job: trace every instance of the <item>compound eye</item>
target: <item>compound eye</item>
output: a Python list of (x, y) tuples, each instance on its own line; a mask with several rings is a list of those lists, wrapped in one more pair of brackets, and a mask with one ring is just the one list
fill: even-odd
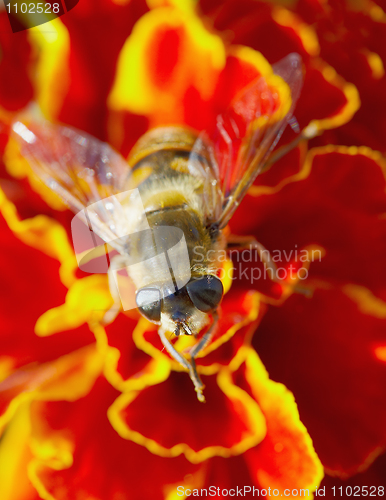
[(139, 312), (146, 318), (151, 321), (155, 323), (159, 323), (161, 318), (161, 296), (159, 288), (149, 287), (145, 287), (138, 290), (136, 294), (136, 302)]
[(203, 312), (209, 312), (217, 308), (223, 296), (223, 286), (221, 281), (217, 276), (211, 275), (206, 275), (198, 279), (190, 281), (186, 286), (187, 291), (190, 298), (196, 308)]

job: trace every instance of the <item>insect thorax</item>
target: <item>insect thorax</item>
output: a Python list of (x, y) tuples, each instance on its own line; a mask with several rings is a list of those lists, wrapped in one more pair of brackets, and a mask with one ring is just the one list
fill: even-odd
[[(151, 229), (163, 226), (173, 227), (182, 230), (189, 256), (191, 277), (209, 273), (216, 273), (218, 266), (216, 255), (218, 250), (223, 248), (222, 235), (213, 231), (206, 217), (203, 202), (203, 191), (205, 187), (203, 180), (199, 176), (190, 174), (188, 165), (189, 157), (196, 138), (195, 134), (184, 129), (171, 127), (151, 131), (142, 138), (134, 149), (130, 159), (135, 185), (139, 189), (147, 220)], [(141, 254), (144, 261), (155, 253), (152, 241), (142, 240), (140, 248), (134, 250)]]

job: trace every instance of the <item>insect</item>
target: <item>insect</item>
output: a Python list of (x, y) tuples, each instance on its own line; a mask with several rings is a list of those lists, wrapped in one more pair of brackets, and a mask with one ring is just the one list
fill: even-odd
[[(92, 222), (94, 233), (116, 250), (108, 271), (110, 289), (116, 305), (105, 316), (106, 323), (112, 321), (119, 310), (120, 298), (114, 271), (126, 266), (135, 288), (135, 305), (143, 316), (159, 326), (158, 332), (164, 346), (172, 357), (188, 371), (200, 401), (205, 401), (203, 393), (204, 386), (197, 371), (195, 359), (211, 340), (218, 323), (218, 310), (223, 294), (223, 286), (219, 276), (220, 265), (213, 256), (227, 248), (224, 229), (250, 186), (267, 164), (270, 154), (291, 116), (302, 85), (302, 63), (299, 55), (291, 54), (274, 66), (274, 72), (287, 83), (289, 107), (274, 119), (275, 103), (266, 79), (262, 76), (243, 89), (226, 111), (217, 117), (215, 129), (211, 134), (197, 133), (182, 127), (154, 128), (140, 139), (127, 161), (105, 143), (73, 129), (32, 120), (28, 122), (18, 121), (13, 124), (13, 138), (17, 140), (22, 154), (42, 181), (62, 198), (75, 213), (87, 213)], [(178, 351), (168, 337), (191, 334), (197, 342), (187, 355)], [(160, 256), (177, 247), (183, 250), (173, 262), (167, 259), (166, 267), (161, 265)], [(133, 204), (133, 191), (140, 195), (140, 211)], [(200, 246), (203, 258), (197, 261), (195, 249)], [(188, 265), (181, 265), (185, 255)]]

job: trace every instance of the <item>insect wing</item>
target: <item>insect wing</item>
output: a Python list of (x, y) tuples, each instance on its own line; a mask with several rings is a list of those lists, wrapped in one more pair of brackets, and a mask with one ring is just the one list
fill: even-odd
[(202, 184), (201, 202), (202, 204), (202, 213), (208, 223), (217, 221), (221, 214), (224, 199), (219, 180), (219, 175), (218, 164), (216, 160), (214, 148), (206, 132), (202, 132), (198, 137), (194, 144), (189, 156), (188, 166), (189, 174), (194, 177), (198, 178)]
[[(219, 188), (223, 196), (222, 212), (218, 219), (219, 228), (225, 227), (247, 191), (263, 167), (290, 119), (301, 90), (303, 78), (301, 57), (294, 52), (273, 66), (274, 75), (266, 78), (262, 76), (255, 80), (240, 93), (224, 113), (218, 116), (215, 131), (211, 138), (214, 152), (218, 166), (218, 174)], [(276, 89), (277, 84), (282, 87), (281, 93)]]
[(295, 53), (292, 53), (287, 56), (278, 62), (273, 65), (273, 69), (275, 74), (279, 76), (289, 85), (291, 92), (292, 104), (290, 110), (291, 116), (301, 92), (303, 84), (303, 77), (302, 60), (299, 54)]
[(18, 143), (21, 155), (26, 158), (31, 167), (40, 179), (51, 189), (58, 194), (61, 198), (72, 210), (83, 218), (83, 222), (92, 228), (96, 235), (104, 240), (112, 243), (118, 251), (122, 250), (119, 239), (128, 233), (127, 220), (127, 210), (125, 211), (123, 195), (129, 188), (130, 171), (127, 162), (107, 144), (69, 127), (50, 124), (44, 120), (26, 122), (18, 121), (13, 124), (11, 138)]

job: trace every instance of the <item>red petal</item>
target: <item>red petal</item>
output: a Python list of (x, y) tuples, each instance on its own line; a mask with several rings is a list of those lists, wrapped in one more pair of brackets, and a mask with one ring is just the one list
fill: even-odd
[(215, 28), (220, 31), (230, 31), (232, 34), (232, 43), (247, 45), (263, 53), (271, 62), (275, 62), (284, 57), (291, 52), (296, 52), (307, 57), (307, 53), (304, 47), (301, 39), (295, 28), (285, 27), (273, 20), (272, 13), (272, 6), (262, 2), (256, 2), (252, 0), (229, 0), (225, 2), (209, 0), (201, 0), (199, 3), (201, 9), (211, 20)]
[(326, 134), (318, 139), (318, 143), (327, 144), (331, 142), (350, 145), (365, 145), (378, 150), (384, 151), (385, 147), (384, 139), (386, 127), (386, 119), (384, 111), (386, 103), (386, 78), (384, 68), (386, 57), (385, 45), (383, 41), (386, 35), (386, 27), (382, 19), (382, 12), (375, 6), (364, 3), (358, 8), (352, 9), (350, 4), (335, 2), (330, 2), (327, 9), (317, 2), (306, 0), (300, 0), (295, 7), (297, 12), (309, 23), (313, 25), (317, 33), (321, 50), (320, 55), (348, 81), (353, 83), (358, 88), (362, 105), (359, 111), (349, 123), (338, 129)]
[[(255, 234), (257, 239), (272, 253), (278, 250), (281, 259), (277, 264), (285, 264), (288, 256), (293, 255), (312, 243), (326, 249), (326, 256), (311, 264), (309, 274), (310, 278), (338, 283), (355, 283), (368, 288), (378, 297), (386, 297), (386, 268), (383, 263), (386, 252), (386, 222), (382, 215), (386, 212), (385, 178), (380, 156), (366, 149), (327, 147), (329, 148), (312, 150), (301, 174), (285, 181), (281, 190), (273, 189), (271, 195), (252, 198), (247, 196), (231, 221), (232, 231), (247, 234)], [(254, 213), (253, 219), (244, 215)]]
[(113, 82), (116, 64), (119, 53), (135, 22), (148, 10), (144, 1), (129, 2), (125, 5), (120, 5), (113, 1), (105, 2), (97, 2), (90, 0), (82, 0), (77, 6), (62, 18), (69, 32), (70, 38), (70, 54), (68, 63), (70, 83), (64, 100), (61, 106), (57, 119), (87, 132), (103, 140), (107, 139), (107, 111), (106, 100)]
[(372, 463), (368, 469), (357, 474), (349, 479), (343, 480), (336, 477), (326, 476), (321, 486), (325, 488), (325, 496), (326, 500), (332, 500), (335, 490), (335, 497), (339, 495), (342, 498), (347, 498), (355, 495), (360, 496), (368, 496), (370, 495), (379, 497), (384, 496), (385, 488), (386, 455), (384, 453)]
[[(141, 392), (124, 394), (114, 403), (109, 412), (110, 420), (121, 436), (141, 444), (154, 453), (169, 457), (183, 454), (193, 463), (202, 461), (212, 456), (220, 455), (225, 457), (240, 453), (261, 441), (265, 433), (265, 423), (258, 406), (245, 392), (231, 384), (230, 377), (223, 371), (218, 378), (218, 386), (214, 376), (204, 377), (206, 404), (200, 403), (197, 399), (191, 382), (186, 373), (172, 372), (168, 380), (158, 385), (147, 388)], [(155, 425), (154, 416), (149, 410), (150, 406), (157, 408), (157, 421), (161, 425)]]
[(47, 363), (31, 365), (16, 371), (0, 383), (0, 402), (1, 426), (8, 422), (14, 415), (21, 404), (33, 400), (67, 400), (72, 401), (82, 397), (89, 391), (102, 369), (103, 359), (94, 346), (87, 346), (86, 348), (80, 349)]
[(106, 328), (106, 335), (109, 348), (106, 363), (106, 375), (109, 381), (118, 389), (124, 391), (131, 389), (142, 389), (142, 388), (164, 380), (168, 376), (170, 369), (170, 363), (160, 352), (155, 354), (154, 358), (152, 358), (142, 350), (136, 347), (134, 335), (136, 330), (141, 329), (142, 325), (147, 322), (143, 319), (139, 321), (138, 315), (134, 313), (132, 318), (127, 316), (120, 314), (114, 322)]
[(37, 250), (21, 242), (10, 230), (2, 217), (0, 221), (1, 227), (0, 235), (3, 241), (1, 245), (1, 257), (2, 295), (1, 299), (2, 309), (1, 320), (2, 332), (1, 349), (2, 355), (12, 358), (12, 366), (16, 367), (33, 362), (45, 362), (95, 341), (92, 334), (86, 326), (70, 332), (62, 332), (53, 337), (45, 338), (38, 338), (34, 332), (35, 325), (40, 315), (48, 309), (63, 303), (67, 288), (59, 281), (59, 262)]
[[(151, 454), (144, 448), (121, 438), (110, 425), (105, 412), (118, 393), (101, 378), (87, 397), (72, 403), (62, 402), (34, 403), (32, 410), (32, 428), (36, 460), (31, 464), (30, 473), (31, 480), (43, 498), (50, 494), (57, 500), (79, 500), (83, 498), (92, 498), (96, 500), (115, 500), (119, 498), (148, 498), (163, 500), (169, 484), (181, 483), (186, 473), (195, 471), (195, 467), (181, 457), (166, 460)], [(151, 470), (151, 480), (148, 479)]]
[(229, 496), (234, 492), (229, 490), (235, 490), (235, 497), (242, 495), (246, 497), (252, 490), (253, 486), (257, 486), (251, 473), (245, 461), (244, 456), (238, 456), (225, 459), (220, 457), (214, 457), (207, 462), (205, 469), (205, 475), (204, 480), (201, 484), (197, 484), (195, 488), (207, 488), (210, 493), (210, 498), (223, 498), (227, 494), (222, 495), (222, 490), (228, 490)]
[(265, 489), (269, 488), (279, 490), (272, 496), (286, 496), (285, 489), (308, 489), (311, 494), (319, 484), (323, 476), (323, 468), (314, 450), (311, 439), (306, 429), (300, 420), (298, 410), (292, 394), (283, 385), (269, 379), (268, 374), (256, 353), (250, 352), (246, 358), (245, 362), (235, 374), (236, 382), (255, 398), (266, 417), (267, 427), (267, 433), (263, 441), (257, 446), (247, 451), (244, 456), (250, 470), (254, 483)]
[(319, 119), (318, 128), (325, 129), (336, 127), (350, 120), (359, 107), (358, 93), (353, 85), (347, 84), (335, 74), (335, 71), (317, 58), (312, 56), (317, 56), (319, 51), (319, 43), (313, 27), (307, 25), (299, 18), (289, 11), (277, 6), (251, 0), (231, 0), (225, 3), (209, 0), (201, 0), (200, 6), (206, 15), (208, 15), (217, 30), (232, 33), (232, 43), (246, 45), (260, 52), (272, 63), (276, 62), (292, 52), (296, 52), (301, 55), (306, 66), (305, 81), (299, 101), (296, 107), (295, 114), (301, 126), (305, 126), (312, 120)]
[(273, 379), (283, 382), (294, 394), (299, 407), (300, 415), (312, 438), (317, 452), (326, 468), (338, 474), (351, 474), (356, 472), (375, 451), (386, 444), (386, 430), (384, 424), (386, 417), (386, 406), (384, 402), (386, 378), (386, 366), (374, 355), (374, 346), (385, 339), (385, 321), (368, 315), (361, 314), (356, 305), (337, 289), (316, 290), (312, 300), (294, 294), (279, 308), (270, 308), (261, 323), (253, 343)]
[(23, 109), (33, 97), (33, 89), (30, 77), (30, 67), (33, 61), (31, 45), (28, 40), (28, 35), (27, 31), (16, 33), (12, 33), (7, 15), (5, 9), (0, 14), (0, 49), (1, 53), (0, 64), (0, 106), (7, 111), (14, 112)]

